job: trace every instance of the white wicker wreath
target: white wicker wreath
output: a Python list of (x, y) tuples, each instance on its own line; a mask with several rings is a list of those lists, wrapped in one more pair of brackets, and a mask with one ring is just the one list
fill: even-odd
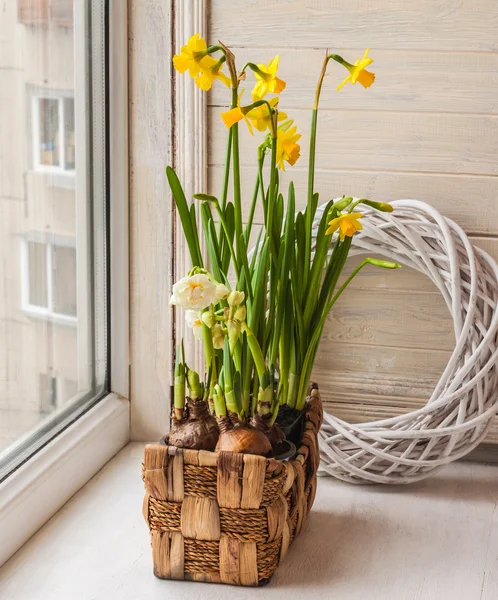
[[(423, 479), (438, 467), (463, 457), (472, 450), (484, 439), (498, 408), (498, 265), (487, 253), (473, 246), (461, 228), (424, 202), (413, 200), (394, 201), (395, 213), (381, 213), (363, 206), (361, 211), (369, 217), (362, 220), (364, 229), (353, 238), (352, 254), (373, 254), (382, 255), (426, 274), (441, 291), (453, 319), (456, 342), (454, 351), (433, 393), (424, 407), (401, 416), (359, 424), (352, 424), (326, 413), (320, 436), (321, 461), (320, 474), (333, 476), (352, 483), (407, 483)], [(314, 226), (315, 235), (324, 207), (317, 210)]]

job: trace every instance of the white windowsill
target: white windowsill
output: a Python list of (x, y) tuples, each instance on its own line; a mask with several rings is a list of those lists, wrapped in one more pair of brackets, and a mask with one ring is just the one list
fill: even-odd
[(130, 438), (129, 423), (129, 401), (111, 393), (88, 411), (7, 478), (0, 486), (0, 566), (19, 548), (87, 482), (107, 462), (128, 443)]
[(259, 597), (269, 600), (307, 599), (371, 600), (434, 600), (442, 598), (454, 600), (495, 600), (498, 596), (498, 467), (462, 462), (451, 465), (425, 482), (403, 487), (355, 486), (320, 477), (315, 505), (303, 532), (294, 542), (271, 584), (262, 590), (201, 583), (162, 581), (153, 576), (148, 530), (142, 515), (143, 484), (141, 478), (142, 443), (132, 443), (125, 448), (77, 494), (0, 571), (0, 597), (4, 600), (184, 600), (201, 598), (205, 600), (247, 600)]

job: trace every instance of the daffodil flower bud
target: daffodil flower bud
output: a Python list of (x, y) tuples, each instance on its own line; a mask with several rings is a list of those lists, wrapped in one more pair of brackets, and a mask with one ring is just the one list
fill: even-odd
[(238, 321), (241, 322), (246, 320), (247, 312), (246, 307), (244, 306), (239, 306), (235, 312), (234, 318)]
[(216, 319), (215, 315), (213, 311), (209, 310), (202, 313), (201, 317), (202, 321), (207, 327), (211, 329), (214, 325), (216, 323)]
[(223, 349), (225, 336), (222, 326), (218, 322), (212, 327), (213, 343), (215, 349)]
[(217, 285), (216, 290), (216, 298), (218, 301), (226, 299), (229, 295), (230, 291), (226, 285), (220, 283), (220, 284)]
[(229, 294), (228, 298), (228, 302), (229, 306), (234, 307), (238, 307), (244, 301), (245, 297), (245, 296), (244, 292), (238, 291), (233, 291)]
[(228, 337), (231, 350), (234, 348), (238, 340), (240, 335), (241, 327), (240, 322), (233, 319), (227, 320), (227, 325)]

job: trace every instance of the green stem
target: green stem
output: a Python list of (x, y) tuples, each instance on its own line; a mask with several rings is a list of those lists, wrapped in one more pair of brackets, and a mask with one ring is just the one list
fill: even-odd
[(242, 323), (242, 330), (246, 332), (248, 344), (260, 381), (265, 374), (266, 376), (266, 366), (264, 357), (260, 346), (258, 341), (256, 337), (253, 333), (249, 328), (246, 323)]
[(218, 202), (215, 202), (215, 207), (218, 213), (220, 221), (221, 226), (225, 235), (225, 242), (227, 245), (231, 254), (237, 279), (239, 278), (240, 272), (236, 254), (232, 243), (231, 243), (227, 224), (225, 219), (224, 214)]
[(267, 225), (267, 236), (269, 240), (270, 252), (270, 256), (273, 256), (275, 262), (276, 258), (274, 255), (273, 232), (273, 221), (276, 192), (275, 188), (276, 170), (276, 157), (277, 141), (276, 137), (272, 137), (271, 159), (270, 170), (270, 180), (268, 196), (266, 221)]
[[(239, 150), (239, 134), (238, 123), (236, 123), (230, 128), (233, 130), (232, 137), (233, 178), (234, 182), (234, 221), (235, 227), (236, 247), (238, 248), (240, 241), (240, 236), (242, 233), (242, 220), (241, 197), (240, 169)], [(232, 107), (236, 107), (238, 102), (237, 92), (237, 88), (232, 88)]]
[(230, 170), (232, 142), (232, 128), (230, 128), (228, 132), (227, 146), (226, 150), (225, 163), (224, 177), (222, 195), (222, 201), (221, 206), (223, 211), (225, 211), (227, 201), (229, 180), (230, 178)]
[[(250, 210), (246, 227), (245, 232), (245, 236), (246, 244), (248, 244), (250, 238), (254, 216), (259, 190), (262, 185), (262, 172), (264, 164), (264, 153), (261, 154), (258, 159), (258, 171), (257, 178), (254, 191)], [(264, 189), (262, 189), (262, 193), (264, 197)]]

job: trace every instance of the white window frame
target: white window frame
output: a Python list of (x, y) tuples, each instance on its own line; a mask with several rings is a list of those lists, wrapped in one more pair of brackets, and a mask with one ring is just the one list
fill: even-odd
[[(111, 458), (130, 441), (129, 366), (129, 298), (128, 221), (128, 56), (127, 0), (109, 0), (109, 67), (110, 71), (109, 92), (109, 152), (112, 160), (108, 174), (110, 181), (110, 259), (111, 263), (110, 326), (110, 393), (45, 446), (0, 484), (0, 566), (13, 554)], [(75, 59), (76, 63), (75, 100), (76, 127), (80, 134), (85, 134), (86, 125), (83, 119), (78, 122), (78, 103), (85, 100), (77, 94), (86, 87), (88, 74), (85, 70), (85, 35), (88, 17), (88, 2), (76, 2), (75, 7)], [(84, 180), (79, 185), (77, 176), (76, 193), (86, 193)], [(78, 217), (78, 227), (86, 225), (84, 210)], [(88, 294), (84, 292), (78, 294), (78, 310)], [(77, 352), (88, 350), (88, 340), (84, 339)], [(78, 161), (78, 171), (86, 172), (86, 165)], [(78, 269), (87, 265), (78, 263)]]
[[(75, 172), (75, 168), (65, 169), (66, 160), (65, 133), (65, 99), (75, 99), (72, 92), (48, 90), (37, 90), (32, 97), (32, 133), (33, 168), (37, 172), (74, 176)], [(41, 139), (40, 132), (40, 99), (57, 100), (58, 104), (59, 140), (59, 165), (46, 165), (40, 162), (40, 143)]]
[[(64, 243), (55, 241), (46, 241), (24, 237), (21, 242), (21, 282), (22, 288), (21, 295), (23, 312), (31, 316), (40, 317), (52, 320), (55, 324), (72, 325), (76, 326), (79, 318), (75, 315), (69, 315), (62, 313), (58, 313), (53, 310), (54, 282), (53, 281), (53, 247), (58, 247), (75, 248), (75, 244)], [(39, 243), (45, 245), (47, 278), (47, 307), (38, 306), (30, 303), (30, 275), (29, 252), (28, 247), (30, 243)]]

